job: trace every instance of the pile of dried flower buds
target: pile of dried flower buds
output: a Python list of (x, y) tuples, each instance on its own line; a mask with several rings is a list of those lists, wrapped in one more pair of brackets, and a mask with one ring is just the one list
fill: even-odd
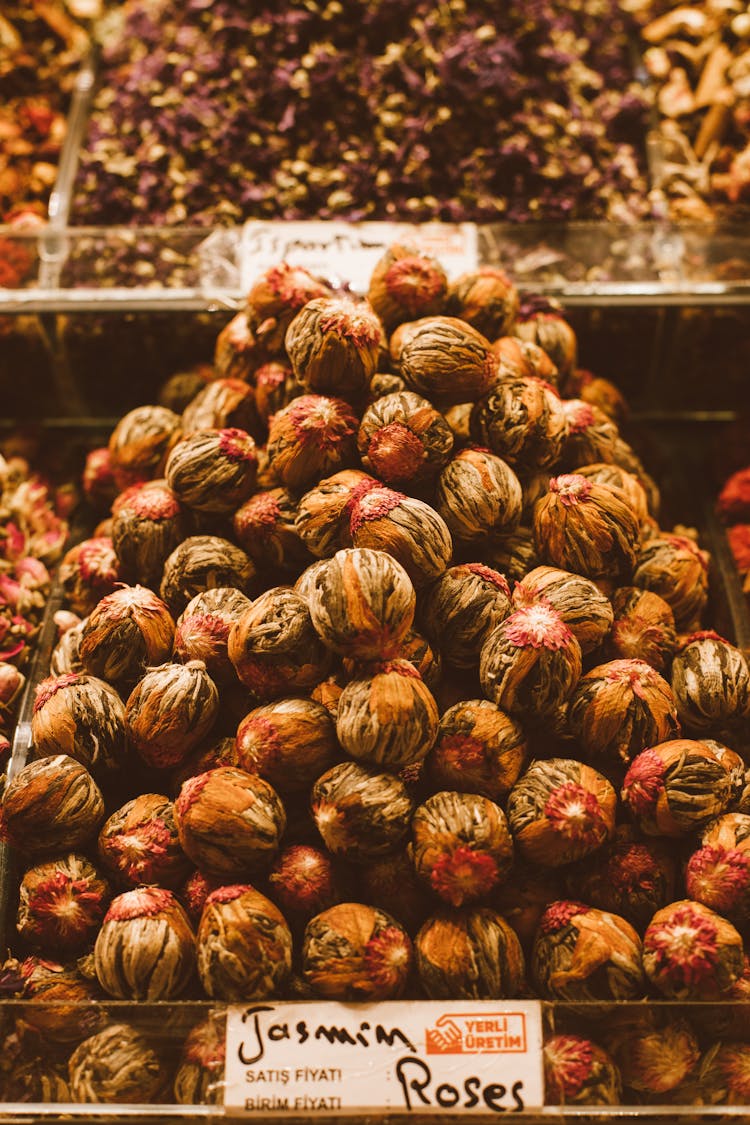
[(743, 582), (743, 589), (750, 599), (750, 465), (733, 473), (725, 482), (717, 499), (716, 510), (720, 518), (727, 526), (727, 536), (736, 567)]
[[(749, 1048), (721, 1009), (695, 1023), (652, 1005), (592, 1022), (584, 1005), (651, 998), (715, 1001), (745, 997), (750, 986), (743, 941), (750, 925), (750, 807), (743, 755), (750, 753), (750, 671), (739, 649), (704, 627), (709, 559), (695, 541), (658, 526), (659, 491), (618, 427), (624, 404), (613, 386), (578, 369), (576, 336), (559, 313), (539, 310), (522, 320), (512, 280), (492, 267), (449, 280), (438, 262), (407, 245), (393, 245), (377, 264), (366, 299), (343, 297), (302, 268), (283, 263), (257, 278), (241, 311), (217, 339), (215, 370), (180, 412), (152, 404), (129, 411), (87, 463), (83, 487), (106, 515), (92, 537), (68, 551), (59, 570), (69, 607), (81, 620), (61, 637), (36, 698), (32, 727), (35, 757), (9, 781), (2, 808), (4, 832), (23, 858), (16, 957), (5, 969), (5, 993), (43, 1001), (308, 998), (379, 1001), (403, 996), (460, 999), (534, 996), (572, 1004), (571, 1024), (547, 1044), (549, 1101), (699, 1100), (708, 1085), (714, 1100), (733, 1101), (745, 1078)], [(221, 1087), (221, 1033), (214, 1018), (194, 1027), (176, 1072), (158, 1044), (129, 1019), (108, 1026), (103, 1009), (84, 1004), (85, 1019), (26, 1017), (15, 1024), (12, 1055), (34, 1063), (5, 1077), (5, 1095), (93, 1101), (211, 1101)]]

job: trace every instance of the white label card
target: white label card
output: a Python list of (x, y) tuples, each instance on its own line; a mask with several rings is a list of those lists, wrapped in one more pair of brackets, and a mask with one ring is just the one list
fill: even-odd
[(536, 1001), (430, 1001), (353, 1004), (323, 1002), (259, 1002), (227, 1008), (225, 1109), (244, 1116), (365, 1114), (506, 1113), (544, 1106), (541, 1003)]
[(366, 293), (373, 269), (387, 248), (396, 241), (413, 243), (423, 252), (437, 258), (450, 278), (479, 266), (477, 226), (471, 223), (453, 224), (440, 222), (420, 224), (377, 222), (351, 223), (339, 220), (321, 221), (251, 221), (244, 223), (240, 252), (242, 290), (246, 292), (261, 273), (283, 261), (301, 266), (337, 285), (348, 283), (355, 292)]

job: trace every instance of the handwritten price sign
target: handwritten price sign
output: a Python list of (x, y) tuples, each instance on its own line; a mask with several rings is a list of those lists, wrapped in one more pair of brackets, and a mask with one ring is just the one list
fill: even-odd
[(249, 1116), (372, 1113), (505, 1113), (543, 1106), (541, 1004), (531, 1001), (424, 1002), (409, 1003), (348, 1004), (316, 1002), (258, 1003), (228, 1009), (225, 1107), (235, 1113)]

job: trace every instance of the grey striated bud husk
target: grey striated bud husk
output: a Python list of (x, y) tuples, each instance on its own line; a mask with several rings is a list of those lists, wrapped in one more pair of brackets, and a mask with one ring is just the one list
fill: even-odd
[(195, 938), (185, 911), (171, 892), (160, 887), (145, 886), (120, 894), (111, 903), (94, 946), (95, 971), (100, 985), (109, 995), (119, 999), (133, 999), (151, 1002), (175, 998), (183, 992), (192, 978), (195, 967)]
[(174, 635), (174, 621), (165, 603), (146, 586), (121, 587), (101, 600), (88, 617), (82, 628), (79, 655), (86, 672), (111, 683), (132, 684), (142, 676), (148, 668), (168, 660), (171, 652)]
[(437, 705), (431, 693), (412, 664), (406, 660), (397, 659), (374, 665), (367, 674), (351, 680), (344, 689), (339, 699), (336, 722), (336, 735), (341, 746), (352, 758), (395, 771), (421, 761), (427, 755), (437, 735), (439, 716)]
[(432, 480), (449, 459), (454, 441), (451, 429), (444, 417), (427, 400), (412, 392), (385, 394), (367, 408), (360, 422), (358, 434), (358, 447), (364, 468), (389, 486), (409, 490)]
[(471, 447), (461, 451), (442, 469), (436, 485), (435, 507), (446, 523), (452, 536), (462, 542), (472, 542), (491, 534), (505, 534), (514, 530), (520, 521), (522, 513), (523, 495), (521, 485), (515, 473), (505, 461), (487, 450)]
[(645, 984), (641, 959), (642, 950), (640, 938), (635, 930), (624, 918), (574, 901), (558, 900), (548, 906), (541, 918), (533, 947), (531, 962), (532, 978), (542, 998), (549, 1000), (581, 1001), (628, 1000), (638, 999), (643, 995)]
[(671, 682), (679, 715), (686, 728), (697, 733), (719, 733), (745, 727), (750, 717), (750, 670), (743, 652), (716, 634), (706, 633), (690, 637), (674, 656), (671, 673)]
[(518, 472), (527, 472), (551, 467), (559, 460), (567, 432), (567, 424), (561, 400), (539, 379), (520, 378), (497, 383), (488, 394), (477, 402), (472, 412), (470, 423), (471, 434), (474, 440), (508, 462)]
[(127, 802), (108, 817), (99, 834), (97, 843), (100, 860), (121, 885), (131, 888), (144, 884), (156, 884), (173, 889), (179, 886), (189, 873), (190, 865), (180, 846), (175, 819), (174, 804), (165, 796), (153, 793), (144, 793)]
[(290, 323), (285, 335), (285, 347), (297, 379), (308, 391), (357, 398), (366, 392), (371, 377), (376, 371), (381, 347), (384, 342), (383, 328), (375, 312), (366, 301), (355, 301), (347, 297), (316, 297), (306, 303)]
[(520, 526), (512, 532), (499, 536), (489, 537), (485, 543), (477, 544), (475, 552), (480, 561), (503, 574), (509, 582), (518, 582), (530, 571), (539, 565), (540, 561), (533, 532), (530, 527)]
[(186, 517), (178, 499), (163, 479), (149, 481), (134, 489), (130, 489), (120, 495), (113, 504), (111, 534), (113, 546), (124, 578), (157, 589), (162, 573), (165, 560), (186, 535)]
[(415, 938), (416, 965), (420, 983), (429, 999), (503, 999), (517, 997), (523, 986), (525, 967), (523, 952), (519, 940), (511, 926), (494, 910), (487, 907), (475, 907), (443, 912), (427, 920)]
[(229, 631), (228, 654), (240, 681), (256, 695), (259, 700), (266, 701), (311, 690), (326, 676), (331, 662), (331, 653), (324, 646), (314, 628), (307, 601), (289, 587), (273, 587), (256, 599)]
[(197, 965), (201, 983), (208, 997), (230, 1002), (272, 998), (279, 995), (291, 972), (292, 956), (292, 937), (283, 915), (272, 902), (249, 885), (233, 885), (219, 888), (209, 895), (204, 906), (197, 936)]
[(300, 498), (295, 524), (297, 532), (308, 550), (317, 558), (329, 558), (339, 549), (351, 547), (350, 516), (352, 506), (360, 494), (367, 489), (379, 487), (379, 481), (360, 470), (346, 469), (327, 477)]
[(479, 563), (466, 563), (450, 567), (439, 579), (421, 592), (419, 600), (419, 618), (421, 626), (427, 636), (442, 649), (446, 663), (459, 668), (477, 668), (482, 647), (491, 633), (507, 616), (511, 609), (510, 587), (502, 574)]
[(85, 617), (80, 623), (67, 630), (60, 638), (54, 648), (50, 660), (50, 675), (57, 677), (69, 673), (80, 673), (84, 671), (83, 665), (80, 659), (80, 646), (83, 628), (87, 620)]
[(423, 395), (432, 402), (443, 404), (456, 404), (475, 400), (487, 392), (491, 384), (493, 368), (489, 342), (480, 332), (465, 321), (454, 317), (432, 316), (401, 324), (393, 334), (390, 343), (391, 358), (399, 375), (403, 378), (409, 389)]
[(147, 764), (159, 768), (166, 768), (182, 761), (210, 731), (218, 714), (219, 698), (216, 686), (208, 675), (203, 661), (191, 661), (185, 665), (168, 663), (152, 669), (138, 682), (128, 698), (125, 709), (128, 734), (136, 751)]
[(233, 511), (248, 498), (254, 489), (257, 477), (258, 461), (254, 439), (245, 430), (233, 428), (213, 429), (196, 430), (182, 437), (172, 448), (165, 466), (165, 477), (169, 487), (181, 503), (193, 511), (216, 513), (228, 513)]
[(7, 784), (3, 797), (2, 810), (5, 829), (11, 841), (24, 851), (35, 856), (53, 853), (82, 845), (94, 836), (104, 818), (105, 808), (102, 793), (87, 769), (78, 761), (67, 755), (55, 755), (31, 762), (16, 773)]
[(172, 553), (165, 562), (160, 589), (160, 594), (174, 615), (181, 613), (192, 598), (207, 589), (219, 587), (235, 587), (247, 594), (255, 578), (255, 566), (245, 552), (228, 540), (212, 535), (189, 536)]
[(239, 544), (260, 568), (265, 568), (276, 573), (280, 570), (298, 574), (300, 569), (311, 562), (311, 554), (297, 530), (298, 503), (287, 489), (279, 487), (255, 493), (233, 514), (233, 530)]
[(190, 601), (178, 620), (174, 638), (173, 656), (178, 662), (187, 663), (193, 660), (200, 660), (205, 663), (208, 674), (218, 683), (227, 683), (235, 681), (235, 673), (228, 654), (228, 644), (229, 634), (233, 625), (251, 605), (251, 600), (238, 589), (226, 587), (216, 587), (200, 593)]
[(480, 794), (497, 802), (504, 801), (519, 776), (525, 761), (527, 748), (522, 728), (488, 699), (463, 700), (446, 710), (441, 719), (437, 739), (427, 759), (428, 774), (435, 788)]
[(72, 1101), (79, 1103), (100, 1103), (151, 1104), (158, 1102), (167, 1088), (169, 1073), (165, 1064), (147, 1038), (129, 1024), (114, 1023), (80, 1043), (71, 1056), (68, 1065)]
[(407, 833), (414, 806), (405, 785), (397, 776), (348, 761), (334, 766), (318, 779), (311, 791), (311, 804), (314, 820), (326, 846), (333, 855), (345, 857), (357, 863), (364, 863), (396, 851)]
[(131, 484), (161, 476), (161, 471), (170, 448), (179, 437), (181, 425), (180, 416), (165, 407), (150, 405), (145, 405), (133, 409), (121, 418), (112, 432), (109, 442), (109, 451), (116, 482), (121, 489)]
[(210, 381), (186, 406), (181, 417), (182, 430), (185, 435), (198, 430), (217, 428), (237, 427), (255, 435), (260, 429), (253, 388), (243, 381), (235, 378), (221, 378)]
[(66, 754), (74, 758), (96, 774), (117, 769), (123, 764), (128, 749), (128, 737), (125, 708), (119, 695), (107, 682), (84, 673), (71, 673), (58, 677), (49, 677), (41, 682), (37, 688), (31, 727), (33, 743), (38, 756)]

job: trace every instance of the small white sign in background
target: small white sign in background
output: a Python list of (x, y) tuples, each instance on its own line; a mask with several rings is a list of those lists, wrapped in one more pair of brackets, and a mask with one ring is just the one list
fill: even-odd
[(262, 272), (285, 261), (305, 268), (335, 284), (348, 283), (355, 292), (366, 294), (373, 269), (388, 247), (395, 242), (409, 242), (421, 251), (438, 259), (450, 278), (478, 267), (477, 226), (471, 223), (453, 224), (440, 222), (420, 224), (377, 222), (350, 223), (338, 220), (288, 222), (251, 220), (243, 226), (240, 254), (240, 284), (246, 292)]
[(433, 1001), (348, 1004), (333, 1002), (260, 1002), (229, 1007), (227, 1017), (225, 1107), (236, 1114), (322, 1116), (348, 1113), (506, 1113), (544, 1106), (541, 1003), (534, 1001)]

